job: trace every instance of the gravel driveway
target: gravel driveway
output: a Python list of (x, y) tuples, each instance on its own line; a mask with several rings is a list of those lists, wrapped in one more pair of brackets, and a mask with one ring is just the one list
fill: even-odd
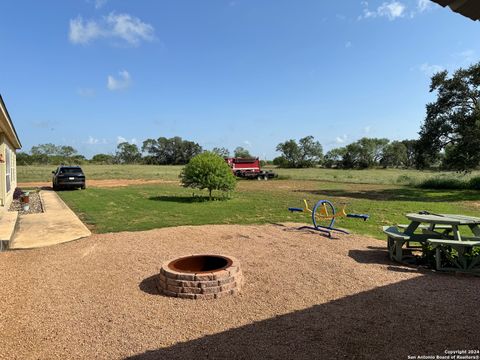
[[(219, 225), (170, 228), (139, 232), (94, 235), (89, 238), (48, 248), (0, 253), (0, 304), (0, 358), (5, 359), (250, 359), (407, 359), (407, 355), (442, 355), (446, 349), (477, 349), (480, 330), (480, 278), (422, 272), (392, 264), (387, 259), (384, 241), (350, 235), (331, 240), (312, 233), (295, 231), (293, 225), (239, 226)], [(153, 279), (163, 261), (173, 257), (203, 252), (223, 253), (239, 258), (245, 277), (245, 285), (240, 296), (207, 301), (183, 300), (158, 296)]]

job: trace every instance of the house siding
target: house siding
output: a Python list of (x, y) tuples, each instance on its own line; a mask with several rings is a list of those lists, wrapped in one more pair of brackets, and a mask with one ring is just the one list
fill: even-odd
[(0, 155), (1, 159), (0, 164), (0, 212), (8, 209), (13, 199), (13, 195), (17, 185), (16, 162), (16, 150), (21, 148), (21, 144), (5, 104), (1, 95), (0, 96)]
[(13, 194), (17, 185), (16, 177), (16, 153), (15, 149), (6, 137), (3, 132), (0, 136), (0, 154), (3, 160), (0, 164), (0, 205), (5, 207), (9, 207), (13, 199)]

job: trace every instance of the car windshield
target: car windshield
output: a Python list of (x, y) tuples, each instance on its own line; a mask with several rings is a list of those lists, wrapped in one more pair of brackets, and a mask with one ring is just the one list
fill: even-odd
[(67, 167), (60, 169), (60, 172), (58, 173), (62, 174), (66, 173), (73, 174), (75, 173), (80, 174), (82, 173), (82, 169), (77, 167)]

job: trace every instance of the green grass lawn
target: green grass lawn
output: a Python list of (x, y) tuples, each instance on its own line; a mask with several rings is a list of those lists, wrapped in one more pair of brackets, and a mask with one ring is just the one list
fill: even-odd
[[(143, 165), (93, 165), (87, 164), (82, 167), (88, 179), (150, 179), (177, 180), (183, 166), (165, 166)], [(17, 176), (18, 182), (28, 182), (51, 181), (52, 171), (56, 169), (56, 166), (34, 165), (30, 166), (17, 166)]]
[(355, 233), (368, 235), (384, 239), (380, 226), (398, 223), (407, 223), (404, 213), (425, 210), (437, 213), (460, 213), (474, 215), (479, 215), (476, 204), (480, 199), (480, 192), (470, 191), (433, 191), (394, 185), (331, 183), (333, 182), (279, 180), (270, 182), (240, 181), (238, 188), (229, 200), (206, 201), (198, 195), (207, 195), (195, 190), (197, 197), (192, 197), (192, 190), (183, 188), (174, 184), (165, 184), (111, 188), (92, 188), (82, 191), (63, 191), (59, 193), (69, 206), (81, 216), (86, 223), (91, 225), (95, 232), (134, 231), (181, 225), (224, 224), (260, 224), (292, 221), (297, 222), (310, 222), (307, 214), (287, 212), (287, 207), (302, 207), (302, 199), (308, 199), (312, 208), (314, 202), (320, 199), (328, 199), (338, 205), (347, 204), (347, 212), (366, 213), (372, 217), (366, 222), (356, 219), (340, 219), (337, 226), (349, 229)]

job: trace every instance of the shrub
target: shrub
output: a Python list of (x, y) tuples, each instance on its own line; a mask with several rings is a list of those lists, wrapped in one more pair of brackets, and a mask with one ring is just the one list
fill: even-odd
[(452, 178), (430, 178), (421, 182), (417, 187), (428, 189), (467, 189), (469, 184), (466, 181), (458, 179)]
[(189, 162), (183, 169), (180, 175), (182, 186), (201, 189), (207, 189), (209, 192), (209, 199), (212, 199), (212, 190), (229, 191), (233, 191), (236, 185), (236, 180), (230, 168), (223, 158), (218, 155), (211, 152), (204, 152), (192, 158)]
[(403, 175), (398, 176), (396, 180), (396, 183), (401, 184), (411, 185), (415, 185), (415, 180), (410, 176), (405, 174), (401, 174)]
[(474, 190), (480, 190), (480, 176), (476, 176), (471, 178), (468, 183), (468, 188)]

